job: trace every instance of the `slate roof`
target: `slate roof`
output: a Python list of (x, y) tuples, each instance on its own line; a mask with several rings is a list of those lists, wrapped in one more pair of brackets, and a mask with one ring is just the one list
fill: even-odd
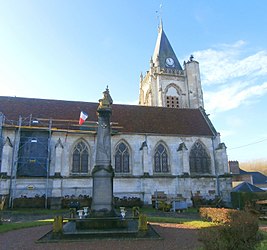
[(267, 176), (261, 173), (256, 171), (254, 172), (250, 172), (240, 169), (240, 174), (243, 175), (251, 175), (253, 180), (253, 183), (256, 185), (263, 184), (267, 184)]
[(155, 63), (158, 56), (159, 62), (160, 69), (161, 68), (166, 68), (165, 64), (166, 58), (172, 58), (174, 61), (175, 65), (174, 69), (182, 70), (182, 68), (178, 60), (170, 43), (163, 29), (163, 28), (162, 24), (161, 24), (158, 31), (158, 36), (156, 44), (154, 51), (153, 58), (153, 62)]
[[(131, 105), (127, 105), (113, 104), (111, 120), (117, 127), (118, 132), (129, 133), (140, 133), (172, 135), (199, 136), (214, 136), (213, 132), (200, 109), (179, 109), (159, 107), (154, 107)], [(76, 124), (76, 129), (80, 129), (78, 126), (80, 111), (84, 111), (89, 115), (88, 120), (95, 123), (97, 120), (97, 116), (96, 111), (99, 103), (86, 102), (70, 101), (28, 98), (0, 96), (0, 111), (5, 115), (6, 121), (13, 120), (18, 121), (19, 116), (26, 117), (32, 115), (32, 119), (37, 118), (41, 118), (52, 119), (53, 125), (57, 128), (70, 128), (68, 120), (71, 120), (72, 124)], [(59, 120), (66, 120), (66, 122), (60, 121)], [(54, 119), (59, 119), (58, 122)]]
[(243, 182), (241, 183), (232, 189), (232, 192), (265, 192), (265, 191), (247, 182)]

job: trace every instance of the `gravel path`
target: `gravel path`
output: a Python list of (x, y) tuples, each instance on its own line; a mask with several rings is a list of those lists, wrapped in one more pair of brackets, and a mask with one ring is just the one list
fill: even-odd
[(0, 234), (0, 250), (9, 250), (13, 249), (20, 250), (36, 250), (43, 249), (47, 250), (51, 249), (56, 250), (66, 249), (77, 250), (106, 250), (104, 249), (113, 250), (113, 249), (120, 250), (152, 249), (155, 250), (178, 250), (189, 249), (191, 250), (198, 249), (202, 244), (198, 241), (197, 230), (181, 224), (153, 223), (153, 227), (160, 235), (164, 239), (145, 239), (121, 240), (117, 239), (107, 240), (91, 240), (84, 242), (70, 242), (48, 243), (36, 243), (36, 241), (52, 229), (52, 225), (16, 230)]

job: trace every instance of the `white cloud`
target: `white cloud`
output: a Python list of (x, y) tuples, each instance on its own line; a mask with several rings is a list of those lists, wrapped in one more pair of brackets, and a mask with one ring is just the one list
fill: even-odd
[(241, 40), (233, 44), (224, 44), (220, 45), (215, 48), (195, 52), (194, 54), (196, 59), (200, 62), (200, 68), (202, 81), (202, 85), (207, 88), (205, 91), (205, 108), (210, 112), (221, 112), (236, 108), (245, 103), (247, 104), (257, 96), (261, 96), (267, 94), (267, 82), (262, 79), (267, 77), (267, 51), (263, 50), (253, 54), (247, 55), (246, 43)]
[(215, 91), (206, 92), (205, 94), (206, 100), (205, 105), (206, 109), (210, 112), (220, 112), (225, 111), (239, 107), (241, 104), (248, 103), (251, 98), (255, 99), (255, 96), (261, 96), (267, 94), (267, 82), (264, 82), (263, 84), (251, 86), (245, 86), (245, 88), (239, 83), (241, 82), (235, 82), (237, 83), (232, 83), (232, 85), (223, 87), (223, 89)]

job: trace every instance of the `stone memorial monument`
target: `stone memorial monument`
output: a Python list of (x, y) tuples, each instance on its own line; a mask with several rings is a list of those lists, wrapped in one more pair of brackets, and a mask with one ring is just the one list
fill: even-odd
[(136, 217), (130, 218), (125, 216), (126, 211), (121, 209), (121, 214), (117, 214), (114, 208), (113, 201), (113, 183), (114, 171), (111, 165), (111, 130), (110, 119), (112, 111), (112, 104), (113, 102), (107, 87), (103, 94), (104, 94), (103, 98), (99, 100), (99, 105), (97, 110), (98, 116), (97, 141), (96, 144), (96, 160), (95, 165), (92, 171), (93, 181), (93, 188), (91, 210), (87, 207), (77, 211), (78, 213), (77, 217), (73, 218), (68, 218), (69, 222), (63, 226), (63, 217), (55, 218), (54, 225), (52, 233), (41, 238), (40, 241), (45, 240), (51, 236), (50, 240), (75, 240), (95, 238), (121, 238), (134, 238), (159, 237), (152, 229), (148, 230), (147, 226), (146, 215), (141, 218)]
[(113, 206), (113, 181), (114, 173), (113, 169), (111, 165), (111, 139), (110, 118), (112, 111), (112, 105), (113, 101), (110, 95), (108, 87), (103, 93), (103, 98), (99, 100), (99, 105), (97, 110), (98, 116), (97, 142), (96, 145), (96, 160), (95, 165), (92, 172), (93, 180), (93, 189), (91, 211), (91, 216), (98, 217), (106, 217), (115, 216), (115, 212)]

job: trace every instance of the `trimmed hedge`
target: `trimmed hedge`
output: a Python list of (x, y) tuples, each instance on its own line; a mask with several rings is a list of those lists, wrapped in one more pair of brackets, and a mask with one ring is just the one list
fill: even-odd
[[(66, 209), (66, 208), (70, 208), (75, 206), (75, 208), (90, 207), (92, 202), (92, 197), (86, 196), (81, 196), (77, 197), (71, 196), (65, 196), (65, 197), (61, 199), (61, 208)], [(13, 201), (13, 207), (16, 208), (44, 208), (45, 206), (45, 197), (23, 197), (19, 198), (15, 198)], [(116, 208), (123, 207), (141, 207), (145, 204), (143, 202), (140, 198), (134, 197), (125, 197), (121, 198), (117, 197), (113, 198), (114, 205)], [(48, 198), (47, 202), (48, 204), (48, 208), (50, 208), (51, 200), (51, 198)]]
[(232, 218), (239, 212), (238, 210), (222, 208), (203, 208), (203, 207), (199, 209), (199, 212), (202, 219), (216, 223), (227, 223), (231, 222)]
[(233, 208), (244, 209), (247, 204), (250, 203), (253, 205), (254, 205), (255, 201), (260, 200), (266, 200), (267, 198), (267, 192), (231, 192), (231, 198), (232, 206)]
[(24, 197), (20, 197), (22, 198), (15, 198), (13, 201), (13, 207), (16, 208), (44, 208), (45, 206), (45, 197), (28, 197), (30, 198)]
[(209, 219), (215, 222), (220, 223), (219, 226), (204, 229), (200, 230), (199, 235), (200, 239), (204, 245), (204, 249), (211, 250), (231, 249), (240, 250), (253, 250), (260, 239), (260, 235), (258, 231), (259, 228), (258, 223), (258, 217), (248, 212), (228, 209), (204, 208), (201, 211), (201, 216), (207, 219)]
[(118, 197), (114, 197), (113, 200), (115, 208), (124, 207), (141, 207), (145, 204), (143, 202), (140, 198), (134, 197), (126, 197), (120, 198)]

